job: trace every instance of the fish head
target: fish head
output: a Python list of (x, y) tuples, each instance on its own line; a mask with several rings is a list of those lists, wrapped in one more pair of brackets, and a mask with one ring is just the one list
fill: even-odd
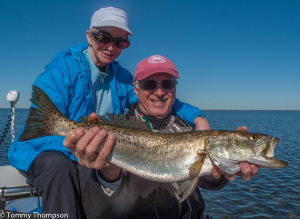
[(279, 142), (280, 138), (275, 138), (268, 135), (255, 133), (245, 132), (225, 132), (218, 135), (212, 136), (207, 139), (205, 144), (209, 157), (214, 164), (220, 168), (224, 172), (232, 174), (240, 170), (239, 165), (240, 161), (246, 161), (255, 164), (259, 167), (266, 168), (277, 168), (286, 167), (288, 164), (284, 161), (273, 158), (275, 145)]

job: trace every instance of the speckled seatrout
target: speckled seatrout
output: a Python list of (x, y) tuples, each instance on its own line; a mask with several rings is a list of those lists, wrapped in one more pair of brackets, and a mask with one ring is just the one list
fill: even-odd
[[(97, 126), (115, 135), (116, 139), (114, 147), (109, 157), (110, 162), (141, 177), (151, 180), (163, 182), (178, 182), (177, 195), (181, 201), (188, 197), (195, 188), (200, 176), (211, 175), (211, 171), (212, 165), (216, 165), (224, 172), (233, 174), (239, 170), (239, 162), (246, 161), (256, 164), (260, 167), (267, 168), (279, 168), (288, 166), (286, 162), (273, 158), (274, 154), (274, 148), (280, 138), (274, 138), (267, 135), (254, 133), (229, 131), (195, 131), (172, 133), (155, 133), (150, 131), (145, 123), (135, 117), (127, 118), (123, 115), (117, 116), (109, 115), (110, 121), (99, 117), (101, 121)], [(55, 135), (66, 136), (69, 131), (77, 128), (81, 128), (85, 131), (96, 125), (86, 123), (86, 117), (82, 117), (83, 123), (76, 122), (68, 119), (62, 114), (58, 110), (47, 95), (39, 87), (33, 86), (33, 91), (31, 100), (38, 108), (31, 107), (23, 133), (19, 136), (19, 141), (24, 141), (48, 135)]]

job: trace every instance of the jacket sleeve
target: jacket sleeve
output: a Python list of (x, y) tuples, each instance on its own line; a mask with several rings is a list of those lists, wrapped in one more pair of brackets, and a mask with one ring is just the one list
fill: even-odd
[(193, 123), (196, 117), (200, 116), (201, 117), (205, 118), (204, 114), (197, 108), (190, 105), (186, 103), (181, 102), (176, 98), (175, 102), (173, 106), (173, 108), (176, 112), (182, 119), (186, 121), (193, 127), (194, 127)]
[(24, 127), (23, 128), (15, 139), (13, 143), (11, 145), (8, 151), (8, 156), (7, 156), (11, 166), (15, 167), (16, 169), (20, 169), (26, 171), (30, 165), (37, 155), (43, 151), (58, 151), (62, 152), (71, 158), (72, 160), (77, 161), (77, 160), (71, 153), (68, 149), (64, 147), (62, 143), (64, 139), (64, 137), (60, 136), (51, 136), (43, 137), (22, 142), (18, 142), (18, 139), (20, 135), (23, 131)]
[(129, 71), (123, 68), (119, 65), (122, 72), (122, 76), (123, 80), (126, 80), (125, 85), (126, 83), (127, 102), (126, 100), (125, 108), (130, 109), (131, 105), (136, 102), (138, 101), (132, 85), (133, 79), (133, 77)]
[[(58, 136), (51, 136), (43, 137), (22, 142), (18, 142), (18, 136), (23, 132), (24, 128), (23, 128), (10, 147), (8, 153), (8, 159), (11, 165), (18, 169), (26, 171), (31, 163), (40, 152), (49, 150), (60, 151), (68, 155), (71, 159), (76, 160), (68, 149), (65, 148), (62, 143), (64, 137)], [(53, 66), (40, 75), (39, 75), (34, 84), (43, 90), (51, 99), (57, 107), (65, 116), (69, 117), (68, 110), (68, 97), (70, 96), (69, 85), (68, 86), (69, 80), (67, 74), (63, 73), (67, 71), (65, 64), (60, 63), (56, 63), (56, 66)]]
[(220, 179), (216, 179), (212, 177), (211, 178), (213, 179), (209, 179), (206, 177), (200, 177), (199, 180), (198, 184), (201, 188), (209, 190), (219, 190), (225, 187), (226, 184), (227, 186), (228, 181), (223, 174)]
[(127, 105), (126, 103), (126, 108), (130, 109), (131, 105), (136, 102), (138, 101), (138, 100), (135, 93), (134, 92), (132, 84), (128, 84), (127, 86), (128, 100)]

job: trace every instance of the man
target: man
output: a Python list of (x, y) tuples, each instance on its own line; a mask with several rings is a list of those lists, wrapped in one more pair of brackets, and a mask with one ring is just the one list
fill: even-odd
[[(127, 14), (121, 9), (109, 7), (96, 11), (92, 17), (90, 28), (86, 33), (88, 47), (84, 44), (73, 46), (57, 54), (42, 74), (38, 76), (34, 84), (40, 88), (48, 95), (59, 111), (72, 120), (79, 121), (81, 115), (88, 115), (92, 112), (102, 115), (109, 113), (119, 114), (124, 112), (126, 108), (130, 108), (131, 104), (137, 101), (132, 85), (132, 76), (129, 72), (114, 61), (130, 44), (128, 36), (132, 34), (129, 28)], [(38, 193), (42, 198), (43, 213), (66, 213), (72, 219), (85, 217), (82, 208), (78, 177), (78, 171), (73, 161), (78, 161), (62, 143), (65, 138), (57, 136), (50, 136), (19, 143), (17, 137), (10, 147), (8, 153), (8, 158), (11, 165), (28, 175), (27, 182), (35, 186)], [(178, 110), (178, 114), (199, 129), (207, 129), (209, 126), (202, 113), (196, 108), (176, 100), (174, 107)], [(107, 171), (114, 167), (108, 166), (102, 169), (104, 176)], [(108, 176), (107, 180), (115, 177)]]
[[(120, 168), (108, 163), (107, 159), (114, 142), (114, 138), (108, 138), (102, 147), (100, 153), (97, 152), (98, 147), (105, 138), (105, 130), (98, 130), (98, 134), (91, 130), (84, 134), (81, 128), (70, 132), (66, 137), (63, 143), (78, 159), (80, 165), (84, 165), (78, 167), (79, 171), (81, 188), (82, 192), (84, 209), (88, 218), (199, 218), (203, 213), (205, 205), (198, 187), (184, 202), (179, 203), (176, 197), (174, 187), (167, 183), (163, 183), (147, 180), (129, 173), (125, 174)], [(177, 79), (179, 79), (179, 75), (174, 65), (171, 61), (164, 57), (156, 55), (148, 58), (142, 61), (137, 65), (134, 75), (133, 89), (138, 99), (138, 103), (133, 103), (127, 115), (131, 116), (135, 116), (146, 122), (150, 130), (156, 132), (164, 130), (174, 130), (181, 127), (183, 123), (174, 108)], [(212, 177), (204, 177), (200, 178), (198, 185), (205, 189), (212, 189), (214, 190), (223, 188), (228, 182), (227, 178), (233, 180), (232, 175), (221, 175), (217, 167), (212, 170)], [(241, 166), (242, 171), (238, 174), (255, 175), (257, 170), (253, 171), (247, 170)], [(103, 168), (110, 166), (110, 169), (103, 174)], [(95, 118), (95, 114), (91, 114), (90, 119)], [(238, 130), (247, 130), (244, 126)], [(106, 159), (106, 163), (102, 161)]]

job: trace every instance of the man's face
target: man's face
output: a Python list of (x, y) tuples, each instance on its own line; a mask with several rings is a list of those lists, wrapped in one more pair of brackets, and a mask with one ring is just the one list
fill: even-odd
[(150, 115), (156, 118), (161, 119), (165, 118), (171, 111), (175, 100), (176, 86), (172, 89), (164, 89), (161, 84), (165, 80), (175, 80), (175, 77), (167, 73), (156, 73), (142, 80), (141, 82), (146, 81), (154, 80), (158, 83), (156, 88), (153, 90), (145, 90), (140, 83), (138, 90), (135, 86), (135, 81), (133, 84), (134, 91), (138, 99), (139, 104), (139, 108), (143, 114)]
[[(90, 47), (90, 53), (93, 60), (96, 66), (104, 66), (112, 62), (113, 61), (117, 58), (118, 58), (122, 51), (122, 49), (118, 48), (114, 43), (107, 45), (101, 44), (95, 40), (93, 36), (87, 30), (86, 36), (89, 44), (92, 46), (93, 50)], [(105, 27), (98, 27), (97, 29), (108, 32), (114, 38), (122, 38), (128, 40), (128, 35), (126, 31), (116, 27), (111, 26), (107, 26)], [(95, 56), (94, 55), (96, 54), (99, 60), (99, 62)]]

